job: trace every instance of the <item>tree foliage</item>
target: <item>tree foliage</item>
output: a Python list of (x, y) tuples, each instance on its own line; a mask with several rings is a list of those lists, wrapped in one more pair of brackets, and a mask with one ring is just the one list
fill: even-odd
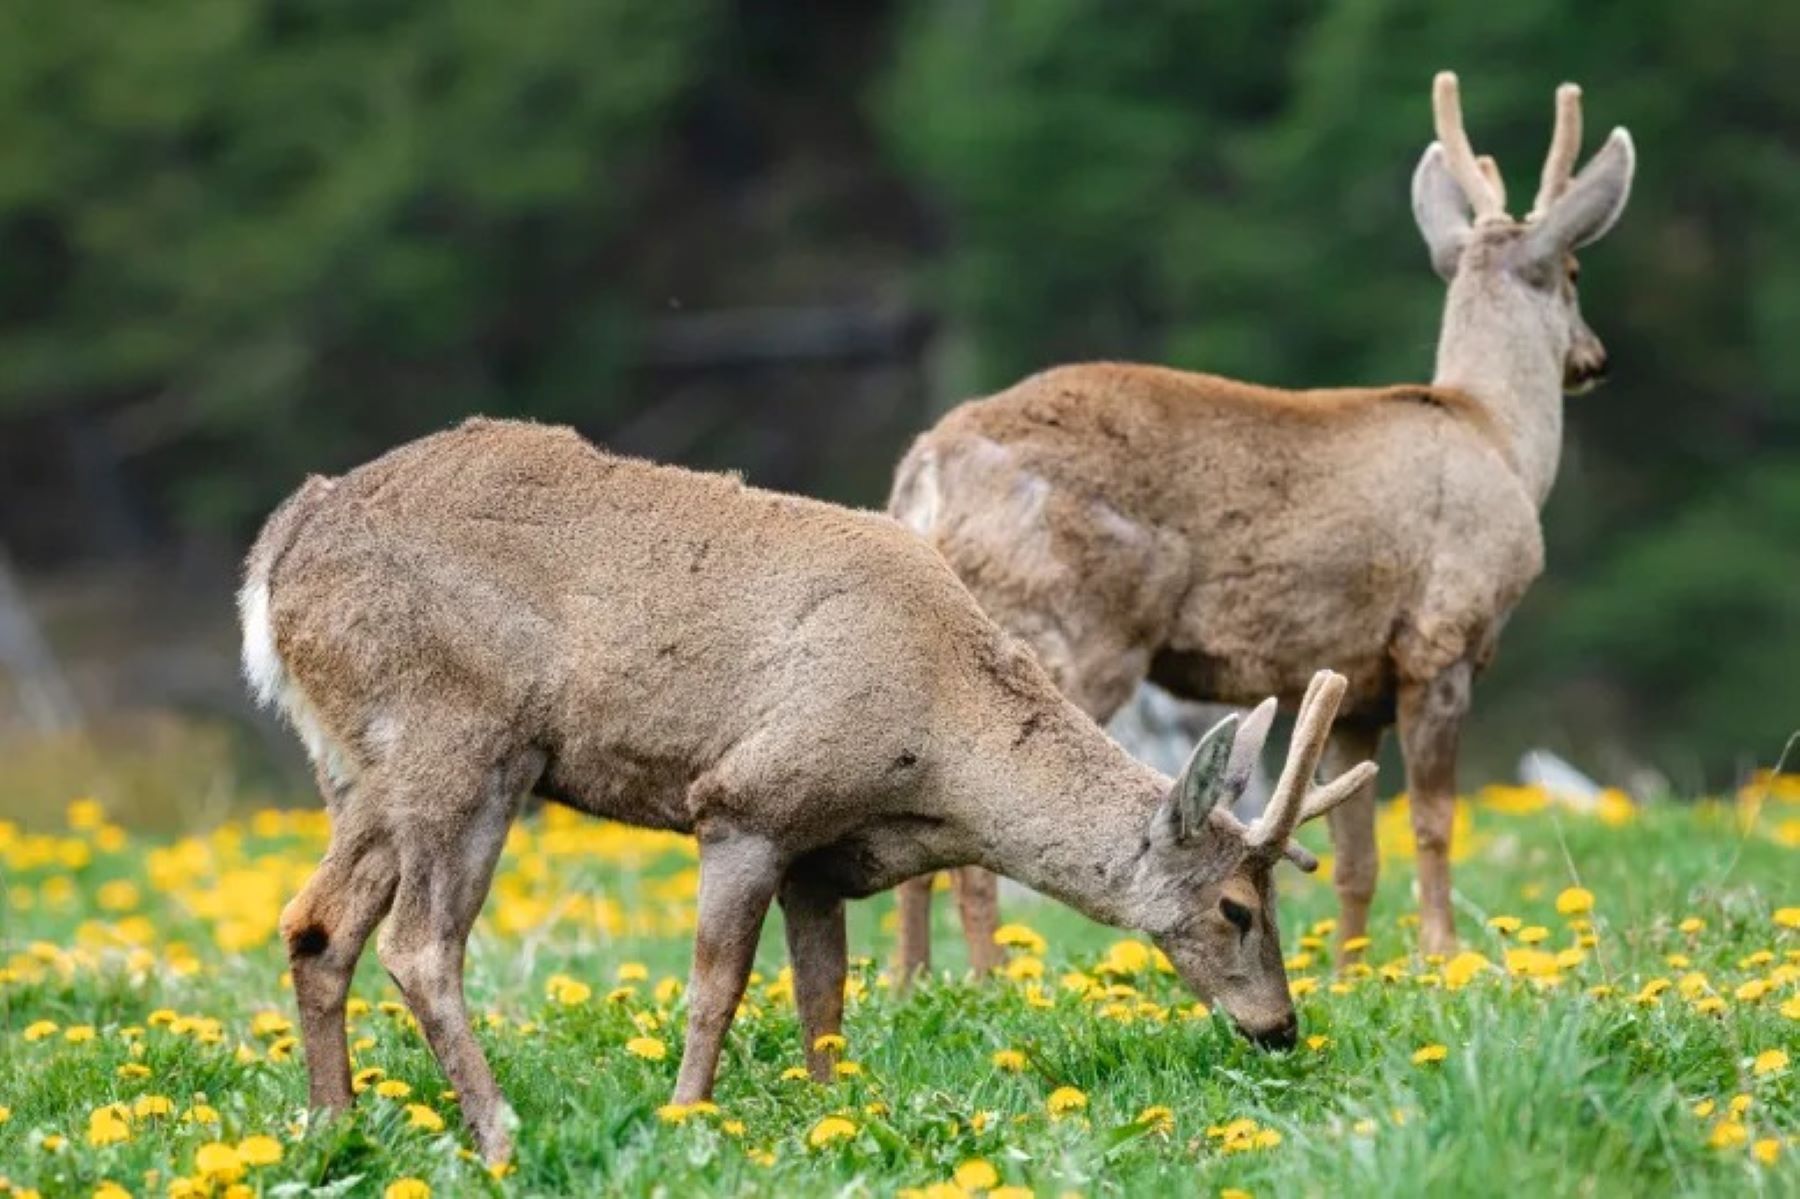
[[(1442, 295), (1409, 216), (1407, 178), (1430, 136), (1428, 85), (1436, 68), (1458, 69), (1477, 148), (1497, 155), (1515, 198), (1532, 194), (1550, 129), (1552, 88), (1565, 77), (1585, 85), (1590, 150), (1611, 124), (1630, 126), (1641, 152), (1635, 194), (1622, 226), (1585, 256), (1583, 308), (1613, 355), (1613, 383), (1568, 405), (1569, 438), (1558, 489), (1546, 513), (1550, 569), (1513, 624), (1479, 710), (1516, 740), (1628, 732), (1665, 760), (1775, 751), (1800, 716), (1800, 504), (1800, 354), (1800, 167), (1791, 133), (1800, 121), (1800, 13), (1746, 0), (1696, 6), (1673, 2), (1442, 6), (1419, 0), (1344, 0), (1331, 4), (1152, 3), (1121, 10), (1101, 0), (972, 5), (945, 0), (915, 6), (882, 109), (903, 158), (941, 199), (955, 232), (940, 291), (972, 350), (963, 360), (970, 391), (1002, 385), (1027, 370), (1078, 355), (1131, 355), (1297, 387), (1427, 378)], [(1594, 677), (1605, 677), (1611, 703), (1593, 705)]]

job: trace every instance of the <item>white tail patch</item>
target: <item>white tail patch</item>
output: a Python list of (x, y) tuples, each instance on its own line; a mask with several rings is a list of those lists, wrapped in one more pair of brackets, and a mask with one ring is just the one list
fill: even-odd
[(905, 525), (916, 533), (928, 538), (936, 527), (941, 503), (937, 457), (929, 449), (921, 453), (918, 466), (907, 479), (903, 494), (897, 497), (895, 516)]
[(238, 593), (238, 604), (242, 634), (241, 656), (243, 673), (259, 706), (286, 707), (281, 698), (286, 680), (284, 667), (279, 657), (270, 620), (268, 583), (265, 578), (251, 578)]
[(271, 707), (286, 718), (300, 736), (310, 759), (338, 783), (347, 783), (355, 776), (354, 762), (330, 736), (314, 705), (289, 675), (279, 655), (270, 618), (270, 595), (267, 580), (253, 576), (237, 594), (242, 636), (241, 656), (243, 673), (259, 706)]

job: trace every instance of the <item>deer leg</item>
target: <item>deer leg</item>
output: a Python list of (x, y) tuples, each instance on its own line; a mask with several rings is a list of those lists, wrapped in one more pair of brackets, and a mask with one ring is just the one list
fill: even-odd
[(967, 944), (971, 968), (978, 974), (991, 973), (1003, 963), (1003, 953), (993, 938), (998, 928), (998, 879), (992, 872), (978, 866), (966, 866), (952, 872), (952, 879), (962, 925)]
[[(379, 959), (398, 987), (456, 1094), (477, 1151), (490, 1163), (505, 1161), (510, 1154), (510, 1112), (469, 1022), (463, 982), (467, 938), (486, 895), (518, 798), (535, 770), (493, 771), (486, 780), (466, 781), (460, 789), (438, 778), (415, 793), (420, 799), (396, 796), (394, 828), (405, 830), (400, 845), (400, 877), (391, 912), (378, 940)], [(473, 806), (456, 806), (458, 796), (475, 798)]]
[(794, 988), (808, 1069), (815, 1082), (831, 1082), (837, 1057), (836, 1050), (818, 1046), (821, 1037), (841, 1035), (847, 967), (847, 940), (844, 904), (842, 898), (790, 873), (778, 893), (786, 924), (786, 936), (793, 972)]
[(901, 883), (897, 889), (899, 922), (898, 971), (897, 987), (903, 991), (919, 976), (929, 972), (931, 963), (931, 936), (930, 925), (933, 881), (935, 873), (918, 876)]
[(1425, 954), (1447, 954), (1456, 950), (1449, 863), (1456, 791), (1455, 767), (1460, 729), (1470, 698), (1471, 668), (1463, 661), (1425, 682), (1404, 684), (1399, 693), (1398, 724), (1406, 765), (1416, 849), (1421, 913), (1420, 945)]
[[(1359, 960), (1362, 951), (1344, 951), (1345, 943), (1366, 935), (1369, 911), (1378, 880), (1379, 860), (1375, 831), (1376, 801), (1375, 784), (1371, 782), (1329, 813), (1328, 819), (1334, 852), (1333, 881), (1340, 902), (1337, 935), (1339, 968)], [(1346, 724), (1333, 729), (1324, 757), (1325, 776), (1334, 779), (1361, 761), (1374, 759), (1380, 750), (1381, 728)]]
[(309, 1104), (314, 1110), (342, 1111), (352, 1102), (351, 1076), (346, 1041), (345, 1008), (353, 974), (369, 935), (389, 908), (399, 873), (390, 846), (354, 812), (342, 814), (320, 867), (282, 913), (280, 928), (288, 953), (309, 1080)]
[(730, 834), (701, 842), (697, 932), (689, 990), (687, 1034), (672, 1102), (683, 1105), (710, 1098), (724, 1038), (746, 986), (761, 926), (782, 877), (782, 864), (772, 843), (749, 835)]

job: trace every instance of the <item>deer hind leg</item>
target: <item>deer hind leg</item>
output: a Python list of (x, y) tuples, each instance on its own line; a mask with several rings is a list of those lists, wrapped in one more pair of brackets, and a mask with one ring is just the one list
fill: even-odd
[(952, 881), (969, 956), (970, 966), (978, 974), (988, 974), (999, 968), (1003, 961), (1003, 954), (994, 937), (999, 925), (997, 876), (982, 867), (967, 865), (952, 872)]
[(783, 864), (774, 846), (762, 838), (730, 832), (702, 838), (700, 853), (700, 881), (696, 938), (689, 989), (687, 1035), (673, 1099), (679, 1105), (710, 1098), (722, 1045), (747, 983), (761, 926), (783, 875)]
[[(1376, 791), (1373, 780), (1328, 815), (1334, 854), (1333, 881), (1339, 900), (1340, 912), (1337, 930), (1339, 968), (1359, 960), (1362, 951), (1344, 951), (1345, 943), (1366, 935), (1369, 912), (1379, 876), (1379, 857), (1375, 833)], [(1332, 731), (1324, 759), (1325, 776), (1334, 779), (1361, 761), (1374, 759), (1380, 751), (1381, 728), (1342, 723)]]
[(918, 977), (929, 972), (931, 964), (931, 917), (932, 889), (936, 874), (919, 875), (902, 883), (897, 888), (899, 922), (899, 941), (897, 953), (898, 988), (903, 991)]
[(847, 962), (847, 940), (844, 904), (840, 896), (791, 871), (781, 884), (779, 898), (786, 925), (786, 938), (793, 970), (794, 988), (809, 1073), (816, 1082), (831, 1082), (837, 1058), (836, 1050), (818, 1045), (821, 1037), (841, 1035)]
[(378, 941), (379, 959), (398, 987), (456, 1094), (477, 1150), (488, 1162), (503, 1162), (510, 1154), (510, 1113), (470, 1024), (462, 982), (467, 939), (490, 886), (492, 875), (520, 796), (542, 770), (542, 756), (527, 753), (499, 768), (458, 768), (447, 759), (388, 794), (386, 812), (398, 846), (399, 880), (391, 912)]
[(1416, 847), (1421, 914), (1420, 946), (1425, 954), (1448, 954), (1456, 948), (1449, 863), (1456, 791), (1456, 761), (1460, 728), (1469, 705), (1472, 670), (1464, 661), (1423, 682), (1403, 685), (1399, 693), (1398, 724), (1406, 766)]
[(282, 914), (280, 927), (288, 952), (309, 1079), (309, 1103), (314, 1110), (339, 1111), (351, 1105), (352, 1093), (345, 1024), (346, 1002), (355, 968), (370, 934), (390, 906), (398, 876), (398, 864), (382, 830), (372, 826), (363, 809), (341, 811), (322, 864)]

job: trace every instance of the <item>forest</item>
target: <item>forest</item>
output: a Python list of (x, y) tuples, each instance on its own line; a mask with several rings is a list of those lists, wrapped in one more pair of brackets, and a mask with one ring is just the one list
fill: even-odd
[[(1150, 361), (1296, 387), (1427, 379), (1444, 295), (1413, 225), (1406, 184), (1430, 133), (1429, 80), (1439, 67), (1459, 71), (1473, 140), (1527, 196), (1543, 156), (1556, 83), (1584, 85), (1590, 150), (1614, 124), (1633, 131), (1640, 161), (1629, 214), (1583, 261), (1581, 305), (1612, 356), (1608, 385), (1568, 401), (1561, 474), (1544, 516), (1549, 561), (1478, 690), (1469, 757), (1474, 778), (1507, 776), (1522, 749), (1546, 745), (1609, 783), (1696, 792), (1772, 762), (1800, 718), (1800, 7), (1742, 0), (1432, 5), (1416, 0), (1138, 0), (900, 0), (852, 5), (812, 0), (164, 0), (0, 9), (0, 566), (44, 631), (37, 661), (70, 710), (97, 724), (144, 707), (229, 723), (249, 715), (233, 677), (231, 593), (236, 562), (267, 511), (309, 472), (337, 473), (404, 439), (480, 412), (571, 423), (609, 447), (876, 508), (904, 446), (942, 410), (1048, 365), (1096, 357)], [(0, 689), (0, 729), (30, 729), (35, 682), (16, 670)]]

